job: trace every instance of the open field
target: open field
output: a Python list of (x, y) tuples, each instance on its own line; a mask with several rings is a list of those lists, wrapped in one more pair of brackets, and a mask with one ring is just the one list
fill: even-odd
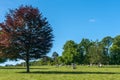
[(120, 67), (102, 67), (104, 68), (95, 67), (79, 66), (77, 66), (77, 69), (73, 69), (69, 66), (65, 66), (57, 68), (54, 66), (34, 66), (36, 67), (31, 67), (31, 73), (25, 73), (25, 68), (23, 67), (0, 67), (0, 80), (120, 80)]

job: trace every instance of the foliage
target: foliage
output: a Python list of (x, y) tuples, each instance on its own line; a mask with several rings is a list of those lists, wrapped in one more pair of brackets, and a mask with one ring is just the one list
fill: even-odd
[(74, 41), (70, 40), (71, 41), (67, 41), (64, 46), (63, 48), (64, 50), (62, 54), (63, 59), (65, 64), (77, 63), (78, 64), (80, 60), (80, 56), (81, 56), (79, 52), (78, 51), (77, 47), (78, 47), (76, 43)]
[(3, 48), (8, 46), (9, 44), (9, 38), (8, 40), (9, 36), (6, 32), (5, 32), (2, 30), (0, 30), (0, 47), (1, 49), (0, 50), (4, 49)]
[(87, 56), (86, 55), (88, 54), (88, 50), (89, 48), (92, 44), (90, 40), (88, 39), (83, 38), (82, 40), (78, 45), (78, 49), (81, 55), (81, 63), (86, 64), (88, 60), (87, 61)]
[(94, 43), (94, 41), (90, 41), (89, 39), (82, 39), (82, 41), (78, 44), (77, 44), (73, 41), (71, 40), (66, 42), (63, 49), (65, 50), (63, 51), (61, 59), (63, 61), (58, 61), (60, 62), (64, 62), (66, 64), (76, 63), (79, 64), (110, 64), (110, 56), (111, 52), (110, 54), (110, 49), (109, 49), (113, 42), (113, 38), (112, 38), (109, 36), (106, 37), (101, 40), (103, 41), (98, 41), (97, 39)]
[(62, 56), (59, 56), (58, 59), (58, 63), (59, 65), (64, 64), (64, 60)]
[(52, 65), (53, 63), (52, 58), (47, 56), (44, 56), (44, 57), (36, 61), (30, 62), (30, 65), (33, 66), (37, 66), (48, 65)]
[(103, 51), (103, 47), (100, 43), (96, 41), (95, 43), (94, 41), (94, 44), (90, 46), (88, 50), (88, 54), (86, 55), (89, 63), (92, 64), (96, 64), (103, 63), (103, 57), (104, 59)]
[(5, 34), (6, 33), (1, 30), (0, 33), (0, 63), (4, 62), (8, 59), (4, 57), (6, 57), (5, 53), (4, 55), (2, 51), (4, 48), (5, 46), (6, 48), (9, 44), (9, 42), (7, 38), (9, 37), (7, 36), (9, 35)]
[(109, 48), (111, 45), (113, 41), (113, 38), (110, 36), (106, 36), (108, 37), (104, 37), (101, 42), (103, 43), (106, 48)]
[(85, 39), (83, 38), (79, 45), (80, 48), (84, 48), (83, 49), (86, 55), (88, 53), (88, 49), (91, 45), (91, 41), (89, 39)]
[(33, 8), (32, 6), (20, 6), (19, 8), (14, 10), (10, 10), (10, 12), (6, 15), (6, 19), (5, 22), (0, 24), (0, 25), (5, 33), (11, 37), (7, 38), (10, 40), (9, 45), (6, 49), (6, 54), (13, 55), (12, 59), (13, 58), (17, 58), (24, 59), (26, 61), (27, 67), (27, 72), (29, 72), (29, 60), (37, 59), (40, 58), (45, 55), (49, 52), (52, 46), (53, 37), (52, 32), (52, 30), (49, 23), (47, 22), (45, 17), (42, 16), (42, 15), (37, 8)]
[(111, 36), (107, 36), (103, 38), (101, 42), (103, 46), (103, 50), (104, 58), (104, 64), (109, 64), (110, 62), (110, 48), (113, 42), (113, 38)]
[(59, 54), (57, 52), (53, 52), (52, 56), (53, 60), (54, 65), (55, 64), (58, 64), (58, 60)]
[(113, 43), (112, 47), (111, 48), (111, 56), (110, 54), (111, 60), (111, 64), (120, 64), (120, 35), (119, 35), (115, 37)]

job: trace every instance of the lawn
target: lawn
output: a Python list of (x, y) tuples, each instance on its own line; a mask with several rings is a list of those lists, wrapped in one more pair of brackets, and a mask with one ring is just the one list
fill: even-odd
[(25, 73), (25, 67), (0, 67), (1, 68), (0, 71), (0, 80), (120, 80), (120, 68), (118, 67), (103, 67), (101, 68), (97, 67), (93, 66), (95, 67), (81, 66), (77, 66), (77, 69), (73, 69), (69, 66), (63, 66), (58, 68), (54, 66), (34, 66), (36, 67), (31, 67), (31, 73)]

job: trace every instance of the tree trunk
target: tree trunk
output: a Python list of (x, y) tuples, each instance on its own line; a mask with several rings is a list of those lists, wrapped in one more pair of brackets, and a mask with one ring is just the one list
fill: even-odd
[(29, 63), (29, 52), (27, 52), (26, 55), (26, 72), (29, 73), (30, 72)]

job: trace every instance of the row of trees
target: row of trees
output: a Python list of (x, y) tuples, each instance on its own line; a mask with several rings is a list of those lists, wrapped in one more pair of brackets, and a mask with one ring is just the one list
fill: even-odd
[(44, 58), (39, 60), (39, 61), (31, 63), (33, 65), (44, 65), (49, 64), (47, 65), (63, 64), (69, 65), (73, 63), (78, 64), (87, 64), (91, 65), (96, 64), (100, 64), (98, 65), (102, 64), (109, 65), (107, 64), (115, 65), (119, 65), (120, 63), (120, 35), (113, 38), (109, 36), (105, 37), (100, 41), (96, 40), (97, 41), (93, 41), (88, 39), (82, 39), (82, 41), (78, 44), (76, 43), (72, 40), (67, 41), (64, 45), (63, 48), (62, 56), (59, 56), (57, 52), (53, 52), (52, 57), (44, 57)]
[(64, 52), (63, 50), (62, 55), (61, 57), (63, 61), (60, 62), (64, 62), (66, 64), (76, 63), (77, 64), (92, 64), (90, 65), (95, 64), (120, 64), (120, 36), (115, 36), (117, 37), (113, 38), (109, 36), (108, 36), (104, 38), (100, 41), (96, 40), (97, 41), (92, 41), (88, 39), (82, 39), (82, 41), (78, 44), (71, 40), (66, 42), (63, 48)]

